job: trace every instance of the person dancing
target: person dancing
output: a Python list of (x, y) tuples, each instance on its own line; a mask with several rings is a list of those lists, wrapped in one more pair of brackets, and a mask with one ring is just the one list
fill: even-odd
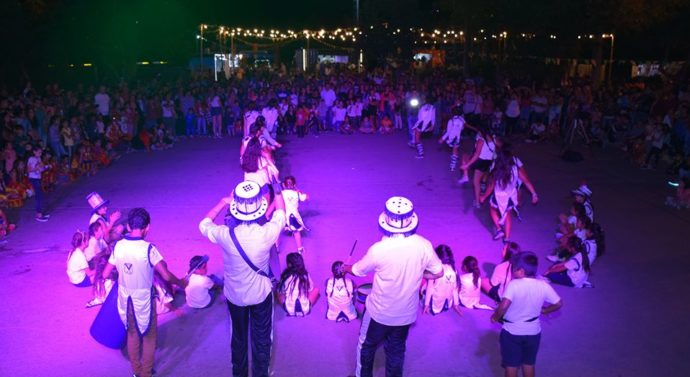
[(458, 162), (458, 156), (461, 139), (461, 134), (465, 125), (465, 121), (461, 113), (461, 109), (458, 107), (453, 108), (453, 117), (448, 122), (446, 132), (439, 140), (439, 144), (446, 142), (452, 149), (449, 168), (451, 172), (455, 172)]
[(495, 228), (494, 241), (503, 238), (506, 243), (510, 236), (512, 223), (511, 214), (518, 202), (518, 182), (521, 181), (531, 194), (533, 204), (538, 203), (538, 196), (527, 174), (521, 161), (513, 155), (509, 145), (505, 145), (498, 154), (490, 174), (490, 180), (485, 193), (481, 196), (480, 201), (482, 203), (491, 195), (491, 205), (490, 212)]

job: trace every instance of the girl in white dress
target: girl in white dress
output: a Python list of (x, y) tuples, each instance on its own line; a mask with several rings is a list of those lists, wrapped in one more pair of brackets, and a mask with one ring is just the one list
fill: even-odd
[(453, 308), (458, 314), (462, 315), (460, 307), (460, 303), (458, 287), (458, 279), (455, 267), (455, 262), (451, 248), (447, 245), (441, 244), (435, 248), (436, 253), (443, 264), (443, 277), (433, 280), (426, 281), (426, 289), (424, 301), (424, 313), (429, 314), (436, 315)]
[(304, 316), (310, 313), (311, 309), (318, 298), (319, 294), (319, 290), (314, 285), (304, 264), (304, 261), (301, 254), (297, 253), (289, 253), (286, 257), (286, 267), (281, 276), (277, 291), (278, 301), (285, 310), (288, 316)]
[(345, 274), (342, 269), (343, 261), (335, 261), (331, 268), (333, 276), (327, 280), (326, 285), (327, 307), (327, 311), (326, 315), (327, 319), (339, 322), (349, 322), (357, 318), (357, 313), (354, 304), (355, 283), (350, 279), (345, 277)]
[(309, 230), (304, 224), (304, 222), (299, 212), (299, 203), (308, 200), (308, 195), (296, 188), (296, 179), (292, 176), (288, 176), (283, 181), (283, 188), (281, 192), (285, 202), (286, 218), (286, 229), (293, 234), (296, 244), (298, 253), (301, 253), (305, 250), (302, 244), (301, 233), (302, 230)]

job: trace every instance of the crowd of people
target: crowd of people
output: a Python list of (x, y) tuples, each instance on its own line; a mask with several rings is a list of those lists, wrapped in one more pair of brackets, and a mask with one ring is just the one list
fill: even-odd
[[(667, 167), (678, 194), (666, 202), (679, 208), (690, 203), (690, 126), (687, 113), (690, 95), (687, 87), (638, 85), (596, 89), (583, 82), (565, 82), (559, 87), (536, 87), (526, 80), (508, 79), (490, 83), (478, 78), (460, 78), (441, 69), (419, 73), (407, 70), (377, 69), (362, 73), (336, 69), (328, 76), (263, 70), (220, 84), (197, 78), (186, 81), (122, 84), (112, 87), (63, 89), (51, 84), (40, 94), (29, 85), (20, 93), (1, 92), (0, 105), (4, 164), (2, 205), (15, 207), (31, 196), (36, 197), (36, 220), (46, 221), (50, 218), (41, 194), (57, 184), (95, 173), (127, 150), (169, 148), (179, 137), (240, 137), (240, 164), (245, 180), (212, 208), (198, 226), (203, 235), (222, 248), (224, 279), (207, 276), (208, 256), (192, 256), (185, 279), (170, 273), (160, 252), (145, 239), (151, 219), (145, 209), (133, 209), (122, 223), (119, 212), (107, 213), (107, 201), (92, 193), (88, 199), (93, 211), (87, 231), (74, 234), (67, 264), (68, 280), (77, 287), (91, 286), (95, 295), (86, 307), (102, 304), (116, 286), (118, 313), (128, 332), (128, 348), (136, 376), (151, 375), (155, 345), (155, 314), (169, 310), (175, 285), (184, 288), (188, 306), (201, 309), (213, 304), (221, 286), (232, 321), (232, 374), (246, 376), (250, 367), (247, 355), (251, 335), (253, 376), (268, 375), (274, 300), (291, 316), (308, 316), (321, 294), (305, 266), (302, 232), (308, 231), (298, 205), (309, 197), (297, 188), (296, 177), (280, 175), (273, 151), (280, 148), (283, 135), (296, 134), (299, 138), (329, 132), (345, 134), (405, 132), (417, 158), (424, 158), (424, 141), (430, 133), (451, 148), (449, 170), (462, 172), (459, 183), (472, 183), (475, 208), (489, 201), (495, 239), (503, 241), (504, 252), (491, 277), (481, 277), (477, 257), (465, 256), (458, 271), (450, 246), (432, 244), (416, 233), (419, 220), (408, 198), (391, 197), (377, 223), (385, 238), (370, 247), (365, 256), (354, 264), (334, 262), (325, 292), (328, 319), (343, 322), (363, 318), (357, 353), (357, 376), (371, 376), (376, 346), (386, 341), (386, 369), (393, 375), (402, 375), (407, 334), (419, 311), (434, 316), (451, 309), (462, 314), (462, 308), (496, 310), (492, 318), (503, 323), (501, 346), (506, 374), (533, 370), (540, 331), (538, 316), (560, 308), (560, 299), (547, 282), (576, 287), (592, 286), (588, 277), (593, 261), (604, 253), (603, 228), (593, 221), (592, 192), (585, 184), (573, 191), (573, 208), (559, 218), (556, 249), (544, 277), (537, 277), (537, 258), (510, 240), (513, 215), (519, 217), (522, 186), (530, 193), (533, 205), (540, 200), (521, 160), (513, 154), (512, 142), (558, 141), (566, 147), (576, 143), (619, 145), (642, 168)], [(275, 277), (267, 263), (282, 234), (293, 236), (296, 252), (285, 253), (285, 270)], [(346, 274), (362, 276), (374, 274), (364, 313), (354, 310), (358, 288)], [(463, 138), (473, 138), (474, 150), (461, 156), (460, 146)], [(529, 353), (516, 345), (516, 337), (527, 337)], [(3, 214), (1, 227), (7, 232), (14, 228)], [(157, 300), (149, 296), (152, 286), (159, 292)]]

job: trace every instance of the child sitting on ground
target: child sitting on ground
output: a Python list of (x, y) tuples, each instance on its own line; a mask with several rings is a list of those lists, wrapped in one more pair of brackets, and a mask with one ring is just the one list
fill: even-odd
[(590, 254), (590, 252), (596, 253), (595, 249), (588, 252), (583, 241), (575, 236), (571, 236), (568, 241), (569, 246), (572, 246), (573, 256), (569, 258), (566, 262), (557, 263), (550, 267), (543, 275), (549, 279), (552, 283), (579, 288), (593, 286), (588, 282), (588, 278), (590, 271), (590, 262), (597, 256), (594, 254)]
[(202, 256), (197, 255), (192, 257), (189, 263), (188, 280), (188, 284), (185, 288), (186, 301), (188, 306), (194, 308), (206, 308), (212, 305), (219, 292), (217, 288), (221, 287), (221, 282), (213, 275), (207, 277), (207, 263), (209, 259), (208, 255)]
[(115, 270), (107, 277), (103, 277), (103, 271), (108, 263), (109, 255), (104, 253), (96, 255), (92, 262), (94, 266), (95, 272), (93, 286), (93, 299), (86, 303), (86, 308), (89, 308), (100, 305), (104, 303), (117, 278), (117, 271)]
[(468, 256), (464, 258), (462, 265), (462, 271), (465, 273), (460, 276), (460, 285), (459, 298), (462, 305), (470, 309), (476, 309), (493, 310), (493, 308), (487, 305), (480, 303), (480, 295), (482, 290), (486, 292), (490, 291), (490, 285), (488, 279), (482, 279), (480, 275), (479, 264), (476, 258), (472, 256)]
[(458, 314), (462, 315), (460, 304), (458, 288), (458, 280), (455, 267), (455, 263), (451, 248), (447, 245), (441, 244), (434, 249), (436, 253), (443, 265), (443, 269), (444, 273), (443, 277), (433, 280), (426, 280), (426, 290), (424, 300), (424, 313), (429, 314), (436, 315), (448, 310), (452, 307)]
[(72, 242), (72, 246), (73, 248), (68, 255), (67, 266), (67, 270), (66, 270), (69, 281), (77, 287), (87, 287), (92, 285), (94, 277), (95, 271), (94, 269), (89, 268), (89, 266), (83, 250), (85, 249), (88, 243), (88, 237), (86, 233), (78, 231), (73, 235)]
[(319, 294), (318, 288), (314, 287), (313, 283), (305, 267), (302, 255), (298, 253), (289, 253), (286, 257), (286, 267), (281, 276), (278, 286), (277, 295), (277, 299), (286, 312), (288, 316), (305, 316), (310, 313), (312, 307), (318, 298)]
[(292, 176), (288, 176), (283, 181), (282, 195), (285, 201), (286, 219), (286, 229), (292, 233), (295, 240), (298, 252), (301, 253), (305, 250), (302, 244), (301, 230), (309, 230), (304, 224), (303, 220), (299, 212), (299, 202), (303, 202), (308, 199), (308, 195), (296, 188), (296, 179)]
[(342, 270), (343, 261), (335, 261), (331, 269), (333, 276), (327, 280), (326, 284), (327, 306), (328, 309), (326, 315), (327, 319), (339, 322), (349, 322), (357, 318), (357, 313), (353, 302), (355, 289), (355, 285), (351, 279), (345, 277), (345, 273)]

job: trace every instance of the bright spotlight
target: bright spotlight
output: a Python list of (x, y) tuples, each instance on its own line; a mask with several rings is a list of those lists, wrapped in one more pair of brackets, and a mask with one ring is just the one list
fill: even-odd
[(419, 104), (419, 100), (416, 98), (412, 98), (410, 101), (410, 106), (415, 107), (417, 107)]

